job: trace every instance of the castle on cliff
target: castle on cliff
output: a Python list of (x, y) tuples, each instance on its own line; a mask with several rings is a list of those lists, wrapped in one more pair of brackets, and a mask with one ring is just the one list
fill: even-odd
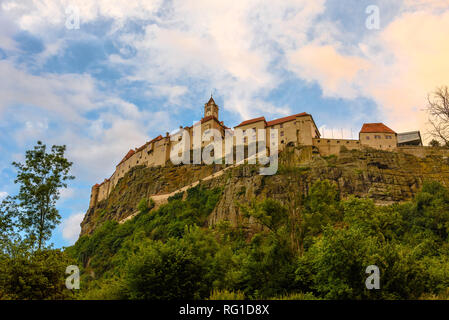
[[(267, 150), (270, 154), (270, 147), (276, 142), (272, 139), (277, 139), (277, 149), (280, 153), (287, 146), (300, 146), (311, 147), (314, 152), (324, 156), (333, 154), (338, 155), (343, 146), (349, 150), (360, 149), (366, 147), (392, 151), (403, 145), (423, 145), (418, 131), (398, 134), (382, 123), (364, 123), (359, 133), (359, 139), (330, 139), (322, 137), (311, 115), (304, 112), (281, 118), (267, 121), (264, 116), (244, 121), (232, 129), (224, 125), (223, 121), (219, 121), (219, 108), (212, 96), (204, 106), (204, 117), (196, 124), (200, 129), (201, 137), (207, 136), (210, 131), (218, 132), (224, 140), (225, 133), (231, 133), (239, 129), (244, 133), (242, 141), (237, 141), (236, 137), (232, 138), (234, 145), (241, 144), (247, 146), (251, 141), (255, 141), (259, 130), (264, 129)], [(105, 180), (100, 184), (95, 184), (92, 188), (89, 208), (93, 206), (100, 201), (106, 199), (111, 191), (120, 179), (134, 166), (142, 165), (150, 167), (159, 166), (165, 166), (170, 160), (170, 154), (181, 140), (186, 131), (190, 137), (190, 150), (193, 150), (194, 126), (188, 127), (180, 127), (179, 131), (172, 134), (167, 132), (165, 136), (160, 135), (138, 148), (131, 149), (117, 165), (116, 169), (110, 178)], [(214, 140), (214, 135), (208, 139), (202, 139), (200, 148), (203, 148)], [(270, 129), (277, 129), (277, 134), (273, 134)]]

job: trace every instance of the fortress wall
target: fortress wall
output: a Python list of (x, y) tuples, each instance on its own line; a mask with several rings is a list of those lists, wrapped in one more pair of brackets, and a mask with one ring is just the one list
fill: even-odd
[(106, 199), (109, 194), (109, 180), (106, 180), (99, 186), (98, 191), (98, 198), (97, 200), (98, 202), (103, 200)]
[(390, 133), (360, 133), (360, 141), (362, 145), (373, 148), (381, 150), (387, 150), (391, 151), (397, 149), (397, 135)]
[(314, 125), (312, 119), (310, 115), (306, 116), (297, 117), (296, 120), (296, 129), (299, 131), (295, 131), (295, 140), (297, 140), (299, 144), (307, 146), (313, 145), (313, 138), (315, 138), (314, 129)]
[(321, 156), (328, 156), (334, 154), (339, 156), (342, 145), (348, 149), (348, 150), (352, 150), (357, 149), (358, 151), (361, 147), (359, 140), (343, 139), (336, 139), (314, 138), (313, 141), (313, 145), (318, 148)]
[(97, 184), (93, 186), (91, 190), (91, 194), (89, 206), (90, 208), (94, 206), (95, 206), (98, 201), (98, 190), (99, 185)]
[(282, 123), (269, 126), (267, 128), (270, 140), (270, 147), (271, 145), (271, 141), (272, 137), (271, 134), (270, 129), (277, 129), (278, 131), (278, 146), (279, 150), (283, 150), (288, 143), (291, 142), (297, 143), (297, 133), (296, 135), (297, 129), (296, 120), (294, 119), (289, 121)]
[(169, 141), (166, 141), (170, 138), (164, 138), (160, 140), (156, 142), (155, 142), (152, 155), (148, 164), (150, 166), (165, 166), (165, 165), (169, 158), (170, 146)]
[[(241, 141), (237, 141), (237, 136), (235, 133), (233, 143), (235, 145), (240, 144), (238, 145), (243, 144), (244, 146), (248, 146), (248, 144), (256, 141), (258, 136), (258, 130), (265, 129), (266, 125), (265, 121), (261, 120), (255, 122), (239, 126), (240, 127), (238, 127), (234, 129), (242, 130), (242, 134), (244, 131), (243, 137), (245, 138), (246, 136), (246, 142), (243, 141), (243, 142), (239, 139)], [(268, 129), (267, 127), (267, 131), (269, 131)], [(268, 132), (265, 133), (268, 134)]]
[(397, 148), (397, 151), (400, 152), (413, 155), (419, 158), (424, 158), (427, 156), (438, 156), (449, 157), (449, 148), (440, 147), (420, 146), (402, 146)]

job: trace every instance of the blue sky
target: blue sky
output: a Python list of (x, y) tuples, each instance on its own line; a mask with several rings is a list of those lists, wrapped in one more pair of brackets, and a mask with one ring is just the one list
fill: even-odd
[[(220, 108), (220, 118), (230, 127), (245, 119), (264, 115), (268, 120), (300, 112), (311, 113), (323, 134), (356, 138), (363, 122), (383, 122), (398, 132), (418, 129), (425, 133), (427, 119), (422, 111), (427, 93), (439, 86), (449, 84), (449, 72), (447, 32), (449, 28), (449, 0), (358, 1), (288, 0), (278, 3), (263, 0), (235, 1), (216, 0), (148, 1), (3, 0), (0, 6), (0, 197), (15, 193), (13, 161), (21, 161), (26, 150), (42, 139), (47, 145), (66, 144), (68, 158), (74, 162), (73, 173), (76, 178), (63, 193), (58, 204), (63, 220), (51, 239), (56, 247), (67, 246), (76, 241), (80, 221), (88, 206), (91, 186), (112, 174), (115, 166), (128, 151), (159, 135), (201, 119), (204, 104), (212, 92)], [(379, 28), (366, 28), (366, 8), (371, 5), (378, 6)], [(79, 28), (71, 28), (73, 24), (79, 16)]]

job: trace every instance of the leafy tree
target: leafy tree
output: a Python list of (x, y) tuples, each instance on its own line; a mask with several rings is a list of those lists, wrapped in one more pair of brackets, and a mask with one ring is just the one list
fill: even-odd
[(431, 232), (441, 240), (439, 241), (445, 241), (448, 239), (449, 231), (449, 190), (437, 182), (431, 181), (433, 182), (425, 182), (421, 191), (418, 193), (413, 201), (413, 206), (404, 212), (405, 220), (409, 222), (409, 228), (415, 232)]
[(271, 199), (267, 199), (259, 203), (255, 203), (249, 208), (242, 206), (243, 213), (248, 216), (252, 217), (259, 223), (267, 229), (255, 235), (252, 239), (248, 250), (243, 253), (247, 256), (242, 259), (240, 283), (238, 289), (243, 291), (246, 296), (256, 298), (266, 298), (281, 294), (286, 294), (293, 284), (294, 276), (294, 263), (297, 252), (297, 235), (292, 227), (295, 221), (288, 213), (287, 209), (280, 203)]
[(171, 300), (176, 299), (203, 299), (209, 296), (211, 291), (215, 273), (213, 264), (214, 256), (218, 249), (217, 243), (197, 228), (192, 239), (171, 239), (164, 243), (160, 241), (147, 241), (141, 251), (130, 259), (125, 274), (129, 294), (131, 299)]
[(316, 235), (322, 232), (323, 229), (326, 225), (335, 223), (342, 220), (342, 212), (340, 202), (339, 192), (335, 184), (332, 183), (328, 180), (324, 180), (315, 182), (309, 192), (304, 202), (304, 213), (303, 211), (305, 233), (311, 235)]
[(21, 226), (31, 235), (36, 237), (39, 251), (50, 237), (52, 231), (60, 221), (60, 216), (56, 206), (56, 202), (59, 198), (60, 194), (60, 189), (67, 187), (66, 182), (75, 178), (69, 174), (72, 163), (67, 160), (64, 154), (67, 147), (52, 145), (51, 152), (47, 152), (46, 146), (39, 140), (36, 146), (31, 150), (26, 151), (25, 163), (12, 162), (17, 169), (18, 173), (15, 182), (21, 186), (18, 195), (14, 197), (19, 212)]
[(50, 250), (46, 249), (32, 252), (30, 249), (31, 244), (27, 241), (11, 243), (8, 249), (8, 255), (4, 254), (0, 255), (0, 295), (0, 300), (9, 299), (31, 300), (56, 299), (68, 299), (72, 297), (73, 293), (65, 287), (65, 280), (67, 276), (65, 272), (67, 266), (74, 264), (73, 260), (60, 250)]
[(0, 204), (0, 251), (5, 251), (8, 246), (8, 244), (18, 237), (17, 230), (17, 217), (18, 211), (17, 204), (11, 196), (7, 196)]

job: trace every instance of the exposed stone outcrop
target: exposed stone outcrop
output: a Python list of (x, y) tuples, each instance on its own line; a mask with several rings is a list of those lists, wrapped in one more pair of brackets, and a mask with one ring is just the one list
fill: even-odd
[[(228, 220), (237, 225), (242, 219), (238, 203), (248, 203), (254, 199), (272, 198), (280, 201), (287, 205), (299, 194), (306, 194), (314, 182), (321, 179), (327, 179), (335, 182), (343, 198), (353, 195), (372, 199), (378, 204), (388, 204), (411, 199), (421, 187), (425, 180), (436, 180), (449, 187), (449, 160), (439, 153), (430, 154), (419, 158), (406, 153), (375, 150), (343, 150), (339, 156), (320, 157), (312, 154), (311, 148), (289, 147), (281, 155), (278, 173), (273, 176), (261, 176), (256, 165), (243, 165), (228, 169), (221, 174), (200, 183), (209, 188), (221, 186), (223, 190), (222, 197), (207, 221), (212, 225), (222, 220)], [(82, 223), (82, 234), (90, 233), (103, 221), (110, 219), (119, 221), (135, 213), (138, 202), (144, 197), (148, 198), (156, 194), (160, 195), (172, 192), (222, 170), (224, 166), (216, 165), (214, 166), (184, 166), (156, 168), (136, 167), (122, 178), (106, 200), (99, 203), (88, 211)]]

